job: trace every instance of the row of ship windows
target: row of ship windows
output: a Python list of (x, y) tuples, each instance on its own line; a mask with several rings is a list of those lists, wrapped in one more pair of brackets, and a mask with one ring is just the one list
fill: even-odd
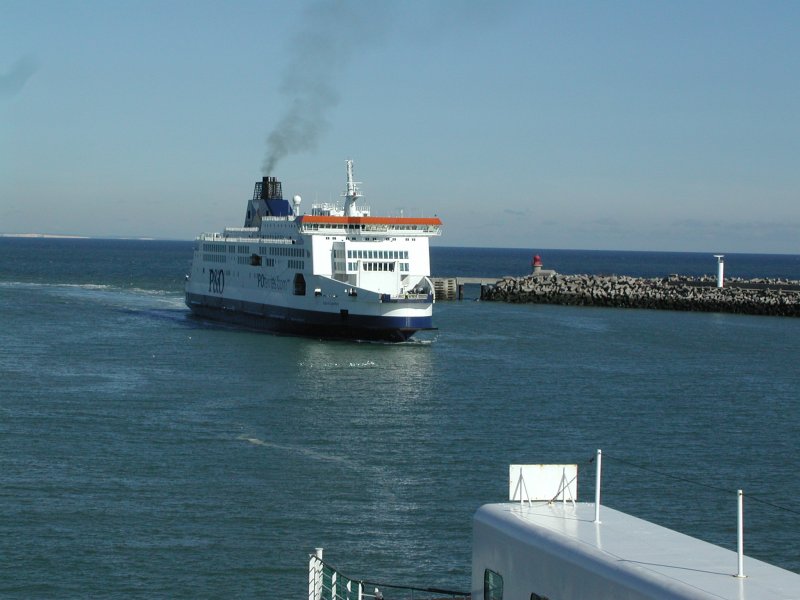
[(283, 256), (304, 257), (306, 251), (302, 248), (288, 247), (262, 247), (260, 249), (261, 254), (268, 254), (275, 256)]
[[(408, 251), (384, 250), (347, 250), (347, 259), (408, 259)], [(334, 254), (343, 252), (338, 250)]]
[[(262, 265), (269, 267), (274, 267), (276, 263), (275, 258), (263, 258), (256, 255), (251, 255), (247, 256), (237, 256), (237, 263), (241, 265), (248, 265), (255, 266)], [(202, 259), (206, 262), (217, 263), (227, 263), (227, 256), (224, 254), (204, 254)], [(289, 260), (288, 263), (289, 268), (303, 268), (302, 266), (297, 267), (298, 264), (303, 265), (305, 261)], [(258, 263), (254, 262), (253, 258), (254, 256), (258, 258)]]
[[(257, 255), (252, 255), (250, 256), (241, 256), (237, 257), (238, 264), (243, 265), (259, 266), (263, 264), (264, 266), (271, 267), (275, 266), (275, 258), (263, 258)], [(257, 259), (257, 261), (253, 259)]]
[(345, 230), (353, 232), (358, 231), (384, 231), (388, 229), (388, 227), (384, 225), (383, 226), (367, 225), (362, 224), (358, 225), (330, 224), (318, 224), (315, 223), (311, 224), (306, 224), (305, 228), (312, 231), (327, 230)]
[(356, 224), (356, 225), (308, 223), (304, 225), (304, 229), (315, 231), (322, 230), (337, 230), (360, 231), (385, 231), (389, 230), (396, 231), (436, 231), (439, 227), (426, 225), (398, 225), (376, 224)]
[[(203, 243), (202, 250), (208, 253), (230, 253), (251, 254), (251, 248), (247, 245), (235, 245), (211, 243)], [(259, 253), (263, 255), (269, 254), (275, 256), (284, 256), (303, 257), (305, 254), (305, 249), (288, 246), (259, 246)]]
[[(395, 271), (395, 265), (399, 263), (399, 270), (402, 272), (409, 272), (409, 263), (381, 262), (365, 262), (361, 264), (364, 271)], [(347, 262), (347, 271), (358, 271), (358, 262)]]
[(341, 224), (328, 224), (308, 223), (310, 224), (305, 224), (305, 228), (312, 230), (329, 229), (342, 230), (346, 229), (347, 230), (356, 231), (365, 229), (365, 224), (359, 224), (355, 225), (351, 224), (347, 225)]
[[(263, 258), (256, 255), (252, 255), (250, 256), (241, 256), (237, 257), (237, 263), (241, 265), (275, 267), (275, 258)], [(287, 268), (292, 269), (304, 270), (305, 261), (289, 259), (287, 262)], [(226, 255), (215, 255), (204, 255), (204, 260), (208, 262), (226, 262)], [(254, 258), (258, 260), (254, 263)]]
[[(202, 248), (204, 252), (232, 253), (236, 253), (237, 249), (236, 245), (225, 244), (203, 243)], [(241, 253), (249, 253), (249, 249), (248, 246), (238, 246), (238, 251)]]

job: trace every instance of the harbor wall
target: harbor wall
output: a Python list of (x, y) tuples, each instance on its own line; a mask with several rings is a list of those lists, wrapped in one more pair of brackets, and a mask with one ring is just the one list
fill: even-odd
[(551, 274), (546, 276), (507, 277), (492, 285), (481, 287), (481, 300), (517, 303), (534, 303), (629, 308), (641, 308), (686, 311), (719, 312), (779, 316), (800, 316), (800, 282), (778, 279), (726, 280), (723, 288), (716, 287), (716, 277), (691, 277), (675, 275), (664, 278), (639, 278), (626, 276), (570, 275)]

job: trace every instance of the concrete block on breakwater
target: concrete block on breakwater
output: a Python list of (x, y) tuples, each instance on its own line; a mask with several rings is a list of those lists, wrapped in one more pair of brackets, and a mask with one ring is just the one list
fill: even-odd
[(698, 278), (675, 275), (669, 277), (648, 279), (624, 276), (574, 275), (549, 274), (544, 276), (507, 277), (490, 286), (482, 286), (481, 300), (517, 303), (533, 303), (630, 308), (643, 308), (686, 311), (721, 312), (777, 316), (800, 316), (800, 282), (778, 279), (726, 280), (723, 288), (716, 287), (716, 278), (707, 276)]

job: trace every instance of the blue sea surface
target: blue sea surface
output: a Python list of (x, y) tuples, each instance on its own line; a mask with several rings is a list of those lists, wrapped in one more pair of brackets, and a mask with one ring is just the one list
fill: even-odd
[[(416, 342), (396, 345), (325, 341), (269, 335), (191, 319), (183, 303), (182, 286), (191, 256), (192, 242), (0, 238), (0, 543), (0, 597), (212, 598), (223, 597), (302, 598), (307, 592), (307, 556), (316, 547), (325, 547), (325, 558), (352, 577), (412, 585), (469, 590), (471, 518), (478, 505), (507, 499), (509, 463), (579, 463), (579, 500), (594, 501), (594, 467), (588, 462), (598, 447), (604, 452), (603, 500), (607, 505), (732, 549), (736, 543), (736, 489), (745, 490), (745, 552), (800, 573), (800, 485), (795, 464), (800, 453), (800, 320), (791, 318), (475, 302), (440, 302), (435, 305), (436, 333)], [(716, 273), (716, 259), (706, 254), (435, 248), (430, 252), (434, 276), (501, 276), (527, 273), (534, 252), (558, 272), (652, 275)], [(726, 271), (730, 276), (800, 278), (800, 256), (727, 255)]]

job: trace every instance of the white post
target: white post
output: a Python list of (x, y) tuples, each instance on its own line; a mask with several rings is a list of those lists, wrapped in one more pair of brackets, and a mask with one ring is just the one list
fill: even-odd
[(740, 488), (737, 492), (737, 544), (738, 566), (736, 577), (740, 578), (744, 578), (743, 565), (744, 552), (743, 547), (744, 543), (743, 538), (743, 492)]
[(601, 449), (597, 449), (596, 460), (596, 478), (595, 501), (595, 515), (594, 522), (598, 524), (600, 523), (600, 508), (601, 486), (601, 467), (602, 453)]
[(323, 548), (316, 548), (314, 554), (310, 556), (309, 565), (309, 592), (308, 596), (309, 600), (321, 600), (322, 594), (322, 588), (321, 584), (322, 580), (322, 562)]
[(717, 288), (723, 288), (724, 284), (724, 255), (714, 255), (718, 261), (717, 284)]

